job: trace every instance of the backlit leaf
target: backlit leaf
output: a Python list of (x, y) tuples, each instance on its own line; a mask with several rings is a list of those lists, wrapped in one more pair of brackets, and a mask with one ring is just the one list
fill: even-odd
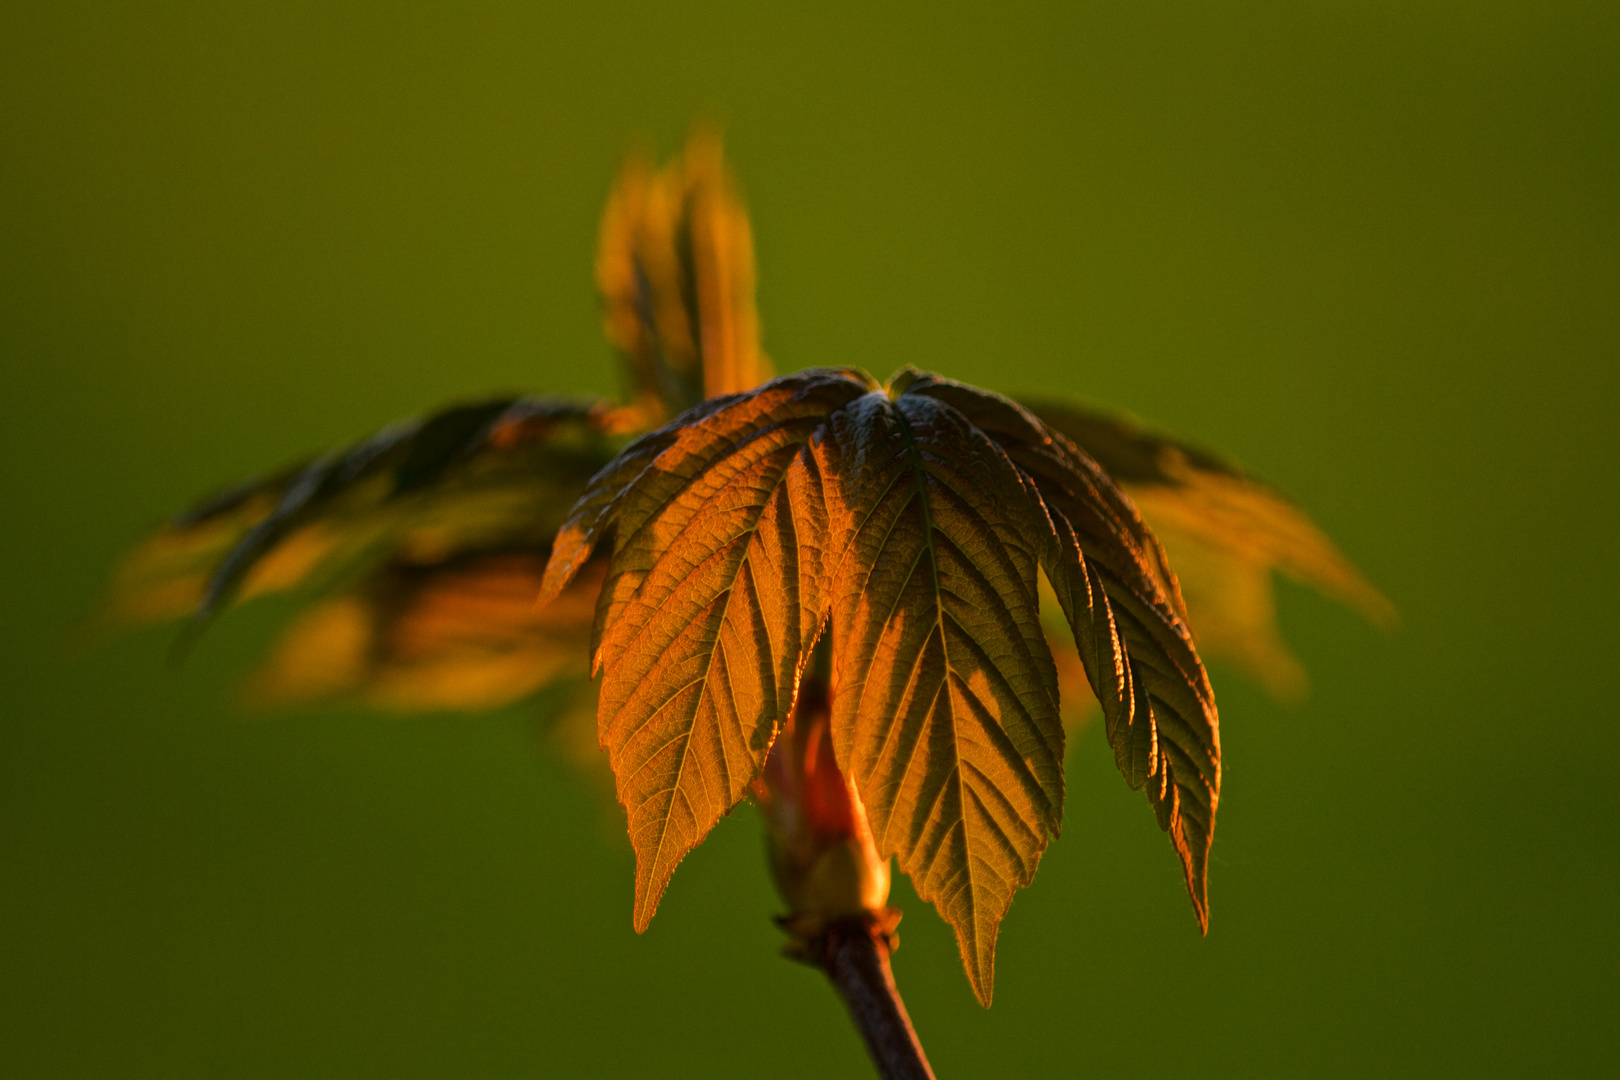
[(770, 363), (759, 349), (751, 226), (723, 159), (718, 134), (705, 128), (696, 130), (678, 161), (656, 171), (645, 157), (633, 156), (620, 172), (600, 225), (596, 271), (607, 337), (626, 359), (636, 403), (652, 423), (659, 423), (705, 399), (752, 389), (770, 375)]
[(1212, 690), (1182, 618), (1173, 575), (1161, 549), (1131, 504), (1093, 460), (1020, 406), (1001, 396), (942, 379), (925, 377), (912, 390), (950, 403), (990, 436), (1039, 493), (1053, 524), (1041, 561), (1074, 634), (1075, 645), (1102, 710), (1118, 767), (1132, 788), (1145, 789), (1159, 821), (1180, 857), (1199, 925), (1207, 927), (1207, 866), (1220, 784), (1219, 728)]
[(513, 551), (465, 554), (430, 566), (392, 562), (367, 575), (360, 583), (314, 605), (289, 628), (253, 685), (253, 698), (267, 704), (329, 700), (353, 701), (392, 711), (490, 709), (518, 700), (559, 679), (584, 679), (588, 674), (587, 643), (604, 562), (578, 577), (559, 601), (539, 610), (534, 604), (546, 558), (543, 552)]
[(925, 396), (870, 394), (833, 419), (826, 444), (829, 474), (836, 477), (831, 550), (839, 554), (832, 582), (833, 730), (840, 765), (857, 783), (880, 855), (895, 855), (921, 897), (934, 903), (954, 928), (974, 990), (987, 1005), (992, 995), (996, 932), (1016, 890), (1032, 881), (1040, 855), (1061, 822), (1063, 733), (1059, 720), (1055, 671), (1039, 626), (1036, 584), (1040, 508), (1018, 473), (987, 437), (951, 408)]
[(1063, 739), (1055, 671), (1038, 616), (1038, 572), (1057, 583), (1079, 652), (1110, 716), (1110, 737), (1132, 784), (1147, 787), (1182, 854), (1201, 920), (1204, 864), (1220, 776), (1213, 700), (1173, 599), (1155, 577), (1162, 554), (1133, 509), (1093, 461), (1006, 398), (907, 370), (882, 389), (862, 373), (818, 369), (774, 380), (754, 392), (710, 401), (629, 447), (594, 479), (557, 538), (541, 598), (561, 592), (600, 542), (613, 545), (598, 609), (596, 665), (605, 672), (599, 719), (638, 856), (636, 925), (645, 927), (676, 863), (743, 794), (790, 709), (813, 641), (830, 623), (833, 740), (839, 767), (856, 783), (880, 856), (893, 856), (956, 930), (969, 976), (982, 1002), (992, 997), (995, 934), (1015, 890), (1027, 884), (1061, 819)]
[(1120, 414), (1068, 403), (1035, 402), (1030, 409), (1093, 456), (1130, 496), (1172, 557), (1200, 652), (1237, 663), (1282, 700), (1298, 699), (1307, 685), (1304, 669), (1276, 632), (1272, 572), (1280, 572), (1350, 606), (1380, 626), (1389, 627), (1398, 621), (1393, 608), (1307, 516), (1285, 496), (1217, 456), (1172, 437), (1148, 429)]
[(546, 554), (559, 523), (591, 474), (609, 460), (621, 442), (615, 435), (621, 417), (611, 410), (560, 400), (508, 397), (447, 409), (425, 418), (402, 422), (342, 450), (210, 499), (147, 540), (126, 559), (115, 580), (109, 616), (119, 622), (142, 622), (194, 613), (202, 620), (233, 600), (303, 584), (330, 582), (389, 560), (404, 566), (434, 566), (461, 554), (495, 549)]
[(1118, 769), (1149, 801), (1179, 856), (1199, 924), (1208, 928), (1207, 871), (1221, 781), (1220, 724), (1195, 643), (1238, 662), (1284, 696), (1303, 686), (1303, 671), (1275, 633), (1271, 571), (1282, 571), (1388, 624), (1394, 611), (1295, 505), (1220, 459), (1114, 415), (1067, 404), (1032, 405), (906, 368), (884, 385), (853, 369), (816, 369), (773, 380), (759, 344), (751, 228), (715, 135), (700, 129), (668, 166), (633, 157), (620, 173), (601, 223), (595, 269), (607, 336), (627, 362), (630, 403), (619, 407), (509, 396), (443, 409), (211, 499), (150, 539), (123, 564), (110, 606), (113, 619), (133, 623), (194, 613), (193, 629), (238, 599), (301, 585), (320, 597), (289, 629), (253, 687), (261, 701), (344, 700), (390, 709), (485, 709), (553, 687), (548, 728), (565, 752), (604, 778), (603, 747), (637, 858), (634, 925), (645, 930), (679, 861), (753, 788), (768, 816), (775, 869), (801, 956), (821, 963), (826, 928), (855, 917), (891, 933), (897, 914), (886, 909), (892, 859), (953, 927), (973, 991), (989, 1006), (999, 925), (1062, 823), (1064, 725), (1099, 707)]
[(596, 478), (557, 539), (542, 596), (545, 602), (564, 589), (597, 541), (611, 529), (614, 547), (598, 605), (599, 639), (594, 664), (604, 672), (599, 708), (599, 736), (610, 757), (638, 861), (634, 924), (644, 930), (676, 865), (739, 800), (760, 770), (778, 727), (791, 711), (800, 674), (819, 625), (824, 587), (820, 478), (804, 446), (830, 413), (870, 390), (869, 382), (847, 372), (819, 372), (779, 379), (752, 394), (717, 399), (632, 445)]

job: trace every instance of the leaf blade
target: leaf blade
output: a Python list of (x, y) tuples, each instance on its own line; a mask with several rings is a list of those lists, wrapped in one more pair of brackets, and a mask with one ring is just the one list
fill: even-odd
[(607, 413), (597, 407), (559, 399), (506, 397), (449, 408), (387, 428), (342, 450), (237, 488), (182, 515), (131, 553), (118, 573), (110, 605), (114, 614), (128, 621), (148, 621), (193, 612), (204, 618), (237, 599), (287, 588), (394, 555), (421, 564), (495, 546), (545, 548), (590, 474), (611, 458), (616, 447)]
[(840, 766), (857, 783), (881, 856), (895, 855), (924, 900), (931, 900), (955, 929), (970, 983), (983, 1004), (993, 997), (993, 960), (997, 931), (1014, 892), (1031, 881), (1041, 852), (1061, 821), (1063, 734), (1057, 715), (1055, 675), (1037, 620), (1033, 553), (1019, 557), (1019, 477), (991, 454), (969, 464), (990, 470), (973, 489), (955, 475), (963, 449), (988, 440), (937, 404), (900, 395), (895, 403), (876, 393), (847, 409), (848, 422), (834, 427), (831, 470), (839, 475), (846, 543), (854, 553), (833, 583), (833, 733)]
[(653, 424), (661, 422), (708, 398), (752, 389), (771, 376), (770, 360), (760, 351), (751, 225), (713, 129), (699, 127), (692, 132), (680, 157), (658, 170), (644, 154), (630, 157), (617, 178), (599, 227), (596, 273), (606, 335), (625, 360), (637, 405)]
[(1061, 434), (1009, 399), (934, 376), (914, 383), (914, 391), (950, 402), (988, 433), (1032, 482), (1046, 508), (1051, 531), (1042, 561), (1072, 629), (1082, 663), (1103, 710), (1108, 738), (1121, 773), (1133, 788), (1145, 789), (1156, 818), (1177, 852), (1200, 928), (1208, 928), (1208, 860), (1220, 787), (1219, 725), (1214, 695), (1183, 618), (1184, 611), (1167, 558), (1135, 508), (1100, 467)]
[[(599, 642), (593, 664), (603, 673), (598, 737), (608, 752), (638, 859), (634, 925), (644, 931), (677, 864), (741, 798), (762, 766), (777, 729), (790, 711), (819, 618), (817, 554), (791, 529), (801, 517), (812, 526), (807, 542), (813, 548), (818, 481), (804, 448), (827, 414), (868, 390), (870, 381), (847, 372), (823, 371), (781, 378), (751, 394), (731, 396), (697, 409), (627, 451), (634, 463), (600, 473), (563, 529), (553, 561), (571, 566), (611, 533), (614, 545), (598, 608)], [(568, 570), (547, 568), (548, 590), (566, 585)]]
[(1390, 629), (1399, 622), (1394, 608), (1290, 498), (1219, 456), (1143, 425), (1124, 415), (1068, 402), (1032, 401), (1027, 406), (1045, 422), (1093, 455), (1126, 491), (1173, 557), (1189, 610), (1189, 620), (1202, 652), (1234, 662), (1280, 700), (1298, 700), (1309, 683), (1303, 667), (1277, 633), (1272, 573), (1277, 571), (1350, 607), (1381, 628)]

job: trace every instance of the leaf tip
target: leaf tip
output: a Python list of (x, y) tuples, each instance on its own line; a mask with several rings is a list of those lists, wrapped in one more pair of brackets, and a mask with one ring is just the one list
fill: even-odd
[(633, 913), (633, 926), (637, 934), (644, 934), (648, 928), (657, 909), (662, 893), (662, 887), (654, 886), (645, 874), (638, 872)]
[(980, 963), (968, 966), (969, 979), (976, 997), (981, 1007), (988, 1009), (992, 1006), (994, 986), (994, 959), (993, 954), (980, 957)]
[(649, 847), (632, 831), (631, 840), (637, 863), (634, 901), (633, 924), (637, 934), (645, 934), (659, 907), (663, 896), (679, 863), (695, 844), (687, 844), (670, 858), (670, 853), (655, 846)]
[(1200, 930), (1201, 936), (1207, 936), (1209, 923), (1208, 883), (1207, 878), (1207, 855), (1195, 861), (1183, 853), (1183, 862), (1188, 892)]
[(892, 374), (884, 388), (890, 400), (896, 399), (906, 392), (912, 384), (921, 378), (926, 377), (926, 373), (914, 366), (908, 364)]
[(535, 611), (543, 608), (552, 602), (571, 582), (590, 555), (593, 541), (586, 531), (569, 522), (558, 532), (544, 570), (539, 593), (534, 603)]
[(970, 936), (965, 926), (955, 926), (957, 939), (966, 974), (976, 998), (983, 1008), (990, 1008), (993, 1000), (995, 948), (998, 926), (991, 926), (986, 934), (978, 927), (980, 936)]

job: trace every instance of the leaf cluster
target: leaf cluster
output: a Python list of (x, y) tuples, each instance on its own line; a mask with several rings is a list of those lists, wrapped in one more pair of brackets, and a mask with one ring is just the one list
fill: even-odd
[(881, 856), (891, 856), (954, 927), (974, 990), (989, 1003), (996, 931), (1016, 889), (1028, 884), (1063, 812), (1063, 741), (1055, 667), (1039, 620), (1037, 574), (1050, 578), (1104, 715), (1120, 768), (1133, 787), (1144, 788), (1181, 854), (1199, 922), (1206, 918), (1206, 862), (1220, 785), (1218, 725), (1212, 693), (1172, 595), (1160, 584), (1164, 558), (1133, 508), (1090, 457), (1005, 397), (907, 369), (883, 386), (859, 371), (815, 369), (773, 380), (751, 393), (713, 399), (627, 447), (590, 485), (557, 536), (541, 593), (543, 601), (561, 592), (610, 536), (611, 553), (597, 611), (592, 664), (603, 676), (599, 720), (637, 854), (636, 925), (645, 928), (677, 863), (746, 793), (789, 714), (816, 639), (831, 634), (832, 734), (840, 768), (854, 779)]
[(615, 186), (602, 222), (597, 268), (606, 335), (622, 356), (629, 386), (624, 404), (514, 394), (448, 407), (206, 499), (136, 548), (117, 574), (107, 618), (123, 624), (191, 615), (182, 647), (218, 612), (241, 599), (297, 587), (313, 597), (253, 684), (259, 700), (349, 700), (390, 709), (489, 709), (563, 682), (574, 689), (557, 725), (568, 748), (605, 749), (637, 859), (634, 923), (644, 930), (678, 863), (752, 787), (794, 711), (815, 656), (825, 655), (831, 745), (866, 843), (897, 863), (954, 928), (974, 991), (989, 1004), (998, 924), (1063, 821), (1065, 731), (1097, 709), (1121, 774), (1145, 795), (1178, 854), (1199, 925), (1207, 928), (1207, 869), (1222, 775), (1217, 711), (1199, 652), (1232, 660), (1284, 697), (1301, 692), (1304, 672), (1275, 632), (1272, 577), (1279, 570), (1390, 624), (1394, 611), (1291, 500), (1218, 457), (1110, 411), (1060, 401), (1027, 404), (907, 367), (882, 384), (856, 369), (810, 369), (775, 378), (759, 344), (750, 223), (714, 137), (701, 131), (668, 167), (632, 157)]

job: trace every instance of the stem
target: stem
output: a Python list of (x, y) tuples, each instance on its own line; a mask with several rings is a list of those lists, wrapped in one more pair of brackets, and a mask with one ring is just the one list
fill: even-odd
[(846, 919), (828, 925), (823, 941), (823, 968), (844, 1001), (883, 1080), (936, 1080), (914, 1030), (892, 975), (889, 961), (890, 933), (866, 920)]

